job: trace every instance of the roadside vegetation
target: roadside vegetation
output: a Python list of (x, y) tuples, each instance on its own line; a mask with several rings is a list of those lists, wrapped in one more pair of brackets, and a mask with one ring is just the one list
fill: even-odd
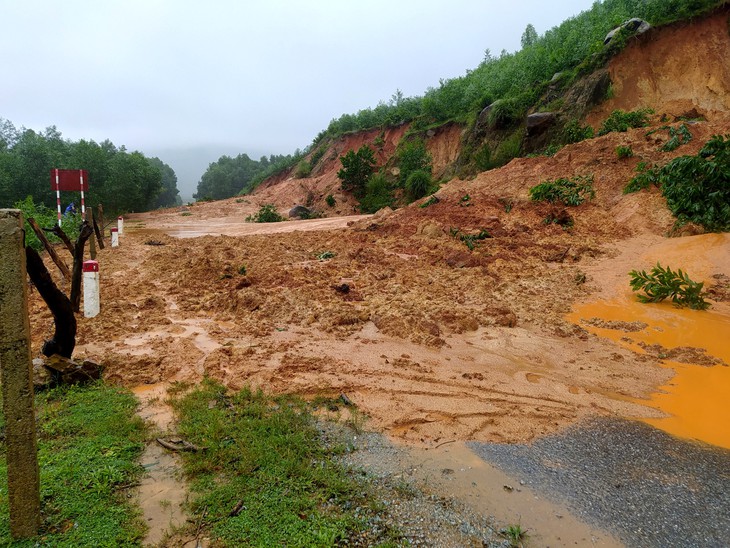
[[(36, 415), (40, 466), (42, 523), (40, 536), (32, 540), (12, 543), (9, 530), (9, 514), (7, 492), (6, 446), (3, 436), (0, 448), (0, 544), (4, 546), (32, 547), (39, 546), (69, 547), (120, 546), (140, 545), (146, 529), (135, 500), (129, 497), (144, 471), (139, 463), (147, 431), (142, 420), (134, 414), (138, 402), (131, 392), (97, 383), (84, 387), (62, 387), (46, 391), (36, 396)], [(0, 417), (3, 430), (5, 421)]]
[[(25, 221), (25, 244), (39, 252), (44, 249), (42, 244), (26, 220), (32, 217), (43, 228), (50, 228), (57, 224), (57, 210), (48, 207), (42, 203), (36, 204), (31, 196), (27, 196), (24, 200), (20, 200), (12, 205), (13, 208), (21, 210)], [(82, 221), (80, 210), (73, 214), (66, 214), (62, 216), (61, 223), (61, 228), (72, 241), (76, 241), (78, 237)], [(57, 236), (50, 232), (45, 232), (47, 239), (52, 243), (57, 243), (61, 241)]]
[(398, 535), (385, 527), (374, 538), (372, 528), (367, 528), (367, 521), (381, 510), (374, 505), (366, 487), (332, 458), (347, 449), (342, 445), (325, 443), (307, 404), (292, 396), (269, 396), (247, 389), (231, 394), (221, 385), (207, 379), (190, 392), (183, 386), (172, 393), (170, 402), (178, 416), (178, 434), (202, 450), (183, 454), (183, 465), (192, 493), (190, 508), (195, 523), (213, 538), (216, 546), (318, 546), (349, 545), (357, 540), (369, 546), (396, 546)]
[(571, 178), (562, 178), (554, 180), (547, 180), (529, 189), (529, 195), (533, 201), (544, 201), (550, 203), (561, 203), (567, 206), (577, 206), (581, 204), (586, 200), (592, 200), (595, 196), (595, 191), (593, 187), (593, 175), (579, 176)]
[[(138, 212), (181, 203), (178, 193), (176, 176), (172, 168), (157, 158), (148, 158), (140, 152), (128, 152), (124, 146), (118, 147), (108, 140), (99, 143), (89, 140), (71, 141), (63, 138), (61, 132), (53, 125), (40, 132), (22, 127), (17, 129), (10, 121), (0, 118), (0, 207), (9, 207), (30, 195), (35, 202), (56, 210), (56, 194), (51, 191), (50, 170), (54, 168), (65, 169), (84, 169), (88, 171), (91, 191), (86, 195), (86, 205), (93, 206), (101, 202), (110, 215), (126, 212)], [(77, 205), (81, 202), (79, 193), (63, 192), (64, 205), (74, 200)]]

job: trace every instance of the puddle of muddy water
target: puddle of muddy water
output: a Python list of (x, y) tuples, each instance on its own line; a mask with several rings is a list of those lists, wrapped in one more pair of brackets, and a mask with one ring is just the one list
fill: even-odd
[[(673, 435), (702, 441), (730, 449), (730, 411), (726, 403), (730, 397), (730, 368), (726, 364), (730, 364), (730, 314), (725, 306), (716, 306), (705, 312), (675, 308), (670, 303), (646, 304), (638, 302), (630, 292), (613, 301), (604, 301), (576, 306), (568, 319), (593, 333), (639, 353), (647, 353), (647, 346), (661, 345), (650, 350), (652, 354), (663, 361), (663, 366), (675, 370), (675, 377), (643, 403), (665, 412), (668, 416), (664, 418), (642, 420)], [(676, 348), (687, 347), (686, 351), (677, 353)], [(709, 365), (713, 361), (722, 361), (725, 364)]]
[[(186, 517), (183, 511), (183, 506), (187, 500), (187, 489), (181, 477), (180, 467), (176, 455), (165, 450), (154, 442), (148, 442), (142, 457), (141, 462), (146, 472), (139, 489), (139, 504), (149, 529), (143, 545), (157, 545), (169, 533), (185, 524)], [(166, 395), (166, 388), (159, 384), (136, 387), (133, 391), (141, 403), (138, 413), (146, 421), (150, 422), (161, 432), (167, 431), (173, 419), (171, 409), (163, 402)]]

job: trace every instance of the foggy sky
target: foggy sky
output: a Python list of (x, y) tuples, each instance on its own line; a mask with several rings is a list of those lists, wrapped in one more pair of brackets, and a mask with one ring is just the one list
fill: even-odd
[(0, 115), (17, 125), (39, 130), (55, 124), (66, 139), (105, 139), (162, 159), (176, 170), (182, 195), (190, 195), (208, 164), (224, 154), (246, 153), (255, 160), (264, 154), (285, 154), (308, 145), (331, 119), (388, 101), (398, 88), (407, 96), (422, 95), (429, 86), (438, 87), (439, 79), (459, 76), (478, 65), (488, 47), (493, 55), (518, 49), (526, 24), (533, 23), (539, 35), (591, 6), (594, 0), (547, 2), (543, 0), (372, 0), (357, 2), (345, 0), (204, 0), (103, 0), (0, 0), (2, 79), (0, 87)]

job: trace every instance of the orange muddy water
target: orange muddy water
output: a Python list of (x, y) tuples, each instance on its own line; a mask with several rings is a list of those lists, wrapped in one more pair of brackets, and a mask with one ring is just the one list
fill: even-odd
[[(663, 411), (667, 416), (663, 418), (641, 418), (645, 422), (679, 437), (695, 439), (725, 448), (730, 448), (730, 366), (730, 307), (727, 302), (712, 302), (712, 307), (707, 312), (678, 308), (669, 303), (645, 304), (639, 302), (629, 289), (627, 275), (626, 286), (617, 289), (615, 298), (575, 306), (568, 319), (599, 336), (607, 338), (628, 349), (660, 359), (664, 366), (675, 370), (675, 376), (647, 400), (634, 400)], [(638, 268), (647, 269), (658, 260), (667, 265), (686, 270), (694, 280), (708, 280), (728, 258), (730, 243), (729, 235), (710, 234), (679, 240), (671, 240), (645, 253)]]

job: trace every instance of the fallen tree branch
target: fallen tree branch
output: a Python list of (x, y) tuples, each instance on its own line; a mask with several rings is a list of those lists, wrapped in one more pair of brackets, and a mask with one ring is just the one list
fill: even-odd
[(42, 352), (46, 357), (56, 354), (70, 359), (74, 350), (77, 325), (71, 302), (67, 296), (57, 288), (38, 253), (30, 247), (26, 247), (26, 255), (27, 271), (32, 282), (49, 308), (53, 316), (55, 325), (55, 332), (51, 339), (44, 342)]

